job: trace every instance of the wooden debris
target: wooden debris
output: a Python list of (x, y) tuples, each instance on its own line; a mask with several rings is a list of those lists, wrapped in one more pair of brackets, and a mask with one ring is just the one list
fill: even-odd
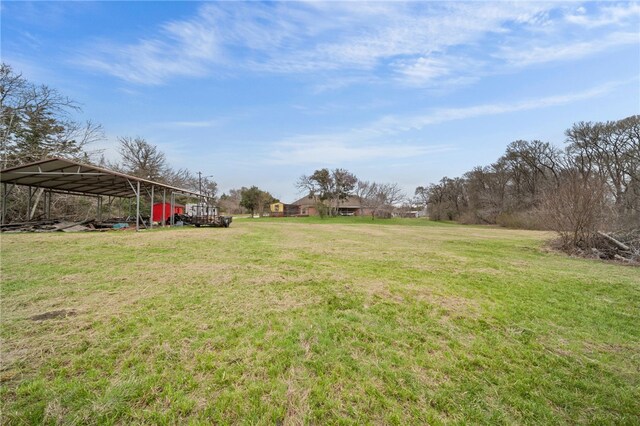
[(107, 231), (123, 228), (128, 229), (121, 225), (115, 228), (113, 223), (96, 223), (94, 219), (89, 219), (78, 222), (69, 222), (57, 220), (36, 221), (5, 224), (0, 226), (0, 232), (14, 233), (35, 232), (54, 232), (58, 231), (65, 232)]
[(617, 240), (611, 236), (607, 234), (600, 231), (597, 231), (598, 235), (602, 236), (610, 242), (617, 246), (620, 249), (626, 251), (631, 251), (630, 247)]
[(59, 231), (67, 231), (65, 232), (78, 231), (87, 230), (87, 227), (83, 225), (91, 224), (95, 220), (91, 219), (75, 223), (65, 224), (63, 226), (59, 226), (54, 230)]

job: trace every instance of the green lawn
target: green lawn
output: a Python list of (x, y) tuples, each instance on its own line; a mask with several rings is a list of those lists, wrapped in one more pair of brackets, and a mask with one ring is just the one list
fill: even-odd
[(180, 229), (128, 232), (1, 235), (2, 424), (208, 424), (213, 423), (282, 424), (438, 424), (442, 423), (523, 424), (640, 424), (640, 269), (568, 257), (545, 249), (546, 233), (442, 224), (419, 220), (372, 220), (341, 219), (239, 219), (228, 229)]

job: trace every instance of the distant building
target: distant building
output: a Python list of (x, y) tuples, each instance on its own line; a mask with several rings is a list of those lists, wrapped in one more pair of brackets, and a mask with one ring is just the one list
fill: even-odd
[(419, 218), (427, 216), (425, 210), (411, 210), (413, 211), (408, 211), (402, 212), (398, 215), (401, 217), (406, 218)]
[[(348, 197), (348, 198), (339, 202), (338, 209), (338, 215), (347, 216), (358, 216), (370, 214), (370, 209), (363, 209), (359, 200), (357, 197)], [(312, 216), (319, 215), (317, 202), (313, 199), (308, 197), (304, 197), (291, 204), (299, 208), (299, 214), (303, 216)]]

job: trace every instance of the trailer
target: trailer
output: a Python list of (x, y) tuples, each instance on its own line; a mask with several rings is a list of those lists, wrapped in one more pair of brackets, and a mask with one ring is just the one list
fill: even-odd
[(191, 216), (191, 223), (196, 227), (221, 227), (228, 228), (232, 221), (232, 216), (208, 215), (202, 215), (200, 216)]
[(188, 212), (191, 214), (178, 214), (174, 215), (174, 223), (181, 221), (186, 225), (192, 225), (196, 227), (221, 227), (228, 228), (232, 221), (232, 216), (222, 216), (218, 214), (218, 208), (202, 203), (189, 205)]

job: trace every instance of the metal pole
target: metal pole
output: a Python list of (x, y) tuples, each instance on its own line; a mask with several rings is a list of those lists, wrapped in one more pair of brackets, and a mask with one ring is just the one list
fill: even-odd
[(98, 196), (97, 205), (97, 220), (99, 224), (102, 220), (102, 196)]
[(31, 187), (28, 187), (28, 198), (27, 211), (26, 220), (27, 222), (30, 221), (31, 217), (31, 210), (32, 196)]
[(203, 213), (199, 210), (202, 208), (201, 204), (203, 203), (202, 194), (202, 173), (200, 172), (198, 172), (199, 180), (199, 196), (197, 206), (197, 213), (196, 211), (197, 216), (201, 216), (202, 214)]
[(163, 188), (163, 193), (162, 212), (162, 226), (165, 227), (166, 223), (166, 188)]
[(171, 195), (171, 203), (170, 207), (171, 219), (171, 225), (175, 225), (175, 217), (174, 213), (175, 209), (175, 193), (172, 192)]
[(49, 220), (51, 219), (51, 215), (52, 199), (53, 192), (51, 190), (49, 191), (48, 191), (47, 210), (47, 219)]
[(137, 182), (136, 202), (136, 231), (139, 231), (140, 208), (140, 181)]
[(4, 225), (6, 221), (7, 203), (7, 184), (3, 182), (2, 187), (2, 202), (1, 213), (2, 215), (0, 223)]
[(151, 203), (150, 211), (151, 209), (150, 216), (150, 229), (153, 229), (153, 213), (154, 195), (154, 185), (152, 185), (151, 188)]

